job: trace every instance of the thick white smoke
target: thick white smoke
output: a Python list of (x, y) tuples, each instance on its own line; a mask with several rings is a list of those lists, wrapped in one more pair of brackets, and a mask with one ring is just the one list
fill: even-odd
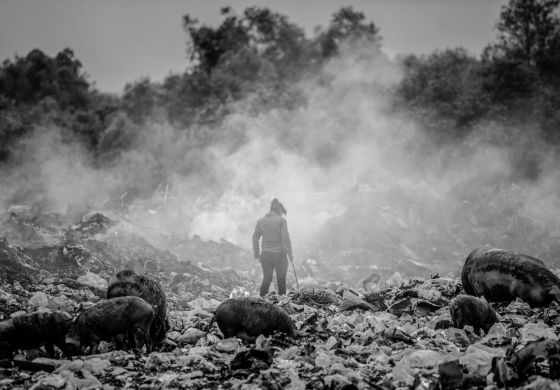
[[(540, 162), (543, 173), (538, 181), (519, 183), (503, 197), (503, 180), (508, 180), (516, 168), (510, 163), (520, 147), (483, 141), (479, 131), (459, 145), (436, 146), (410, 118), (398, 115), (392, 105), (392, 88), (400, 81), (400, 69), (382, 54), (367, 48), (349, 47), (325, 66), (321, 73), (299, 84), (305, 103), (293, 110), (278, 109), (256, 115), (247, 105), (256, 103), (251, 97), (240, 103), (216, 133), (227, 135), (208, 150), (195, 150), (190, 145), (188, 129), (177, 129), (161, 123), (148, 126), (134, 151), (123, 152), (118, 163), (107, 167), (93, 166), (77, 143), (61, 143), (58, 129), (39, 129), (22, 145), (23, 163), (17, 169), (1, 176), (0, 200), (6, 205), (19, 202), (13, 195), (29, 186), (29, 193), (40, 193), (47, 208), (61, 212), (70, 203), (78, 203), (94, 209), (104, 207), (116, 198), (135, 199), (132, 205), (118, 213), (136, 224), (147, 237), (155, 232), (185, 237), (194, 233), (211, 240), (227, 239), (249, 249), (255, 221), (267, 212), (271, 199), (278, 198), (288, 208), (288, 223), (296, 256), (304, 257), (318, 245), (324, 245), (326, 225), (333, 240), (349, 235), (358, 224), (362, 235), (371, 234), (371, 242), (385, 234), (395, 242), (401, 256), (414, 258), (414, 245), (425, 232), (426, 247), (435, 236), (440, 244), (466, 224), (476, 232), (494, 225), (484, 219), (505, 202), (512, 207), (511, 212), (530, 219), (547, 231), (547, 238), (558, 239), (558, 181), (554, 160)], [(481, 242), (479, 232), (449, 245), (450, 249), (438, 256), (454, 262), (465, 256), (468, 248), (485, 244), (502, 246), (510, 241)], [(151, 197), (136, 200), (126, 187), (144, 184), (154, 193)], [(356, 207), (365, 209), (343, 227), (328, 224), (348, 212), (355, 213)], [(457, 213), (458, 208), (481, 198), (469, 215)], [(395, 189), (407, 193), (408, 201), (387, 196)], [(496, 229), (514, 229), (507, 218), (496, 222)], [(358, 193), (384, 194), (365, 201)], [(517, 250), (532, 250), (521, 243)], [(435, 219), (446, 220), (445, 224), (434, 224)], [(27, 196), (20, 201), (31, 202), (32, 198)], [(397, 227), (388, 232), (391, 223)], [(421, 258), (427, 264), (433, 259)]]

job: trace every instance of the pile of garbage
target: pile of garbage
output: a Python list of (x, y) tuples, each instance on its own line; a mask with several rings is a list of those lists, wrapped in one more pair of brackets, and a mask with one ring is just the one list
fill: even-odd
[(389, 277), (396, 271), (406, 278), (422, 275), (439, 275), (456, 276), (467, 254), (475, 247), (486, 245), (528, 253), (541, 259), (552, 268), (560, 268), (557, 255), (560, 251), (560, 223), (551, 217), (538, 219), (527, 211), (526, 198), (519, 186), (490, 180), (483, 183), (465, 183), (450, 193), (441, 194), (425, 183), (362, 184), (332, 196), (330, 203), (344, 205), (346, 210), (339, 215), (331, 217), (320, 230), (308, 257), (315, 261), (314, 275), (316, 279), (331, 280), (338, 272), (347, 284), (356, 284), (366, 275), (376, 272), (383, 279)]
[[(180, 257), (175, 253), (155, 247), (145, 238), (121, 227), (119, 221), (97, 212), (92, 212), (79, 217), (53, 213), (47, 215), (34, 213), (29, 206), (12, 206), (4, 216), (0, 216), (0, 282), (9, 283), (16, 281), (23, 285), (41, 285), (42, 280), (47, 280), (48, 284), (64, 284), (73, 288), (81, 288), (85, 285), (90, 287), (94, 294), (101, 295), (100, 282), (92, 280), (94, 275), (106, 284), (111, 275), (115, 275), (119, 270), (128, 269), (148, 274), (170, 289), (170, 292), (188, 298), (199, 296), (204, 292), (222, 298), (229, 296), (231, 290), (236, 287), (252, 285), (246, 276), (230, 268), (213, 269), (201, 252), (193, 252), (190, 257), (193, 261)], [(223, 245), (231, 249), (232, 244)], [(234, 248), (239, 252), (241, 248)], [(245, 253), (245, 258), (250, 257)]]
[[(266, 300), (285, 310), (295, 325), (298, 333), (291, 337), (280, 334), (259, 337), (252, 343), (233, 337), (225, 339), (213, 320), (215, 310), (223, 299), (199, 296), (183, 307), (174, 304), (171, 292), (170, 329), (165, 344), (149, 354), (116, 350), (111, 343), (103, 342), (98, 353), (69, 360), (42, 357), (40, 351), (27, 351), (10, 361), (0, 362), (0, 388), (24, 388), (41, 389), (64, 388), (88, 389), (93, 388), (114, 389), (126, 387), (143, 388), (246, 388), (335, 389), (401, 388), (430, 389), (509, 388), (558, 389), (560, 307), (556, 302), (547, 308), (533, 309), (520, 300), (495, 306), (500, 318), (484, 335), (477, 335), (469, 325), (462, 329), (453, 328), (448, 304), (462, 288), (458, 280), (446, 278), (410, 280), (405, 285), (367, 293), (348, 288), (292, 291), (287, 296), (267, 295)], [(0, 294), (0, 313), (4, 318), (39, 309), (62, 308), (73, 313), (101, 299), (84, 289), (79, 297), (66, 285), (39, 285), (35, 291), (27, 291), (16, 282), (8, 288), (3, 284)]]
[[(249, 340), (224, 335), (217, 325), (214, 315), (219, 305), (229, 298), (254, 296), (260, 276), (252, 273), (257, 265), (250, 253), (227, 242), (204, 241), (197, 237), (171, 240), (164, 251), (143, 237), (121, 227), (121, 220), (98, 213), (82, 215), (36, 215), (30, 207), (14, 206), (0, 220), (0, 321), (39, 311), (62, 310), (73, 316), (105, 300), (110, 278), (120, 270), (128, 269), (157, 281), (165, 293), (170, 328), (165, 340), (153, 351), (118, 350), (113, 342), (102, 342), (97, 354), (76, 356), (72, 361), (61, 355), (47, 356), (42, 349), (19, 351), (13, 359), (0, 360), (0, 389), (27, 388), (36, 389), (201, 388), (341, 389), (398, 388), (431, 389), (508, 388), (557, 389), (560, 364), (560, 307), (556, 301), (543, 308), (532, 308), (521, 300), (494, 305), (499, 320), (481, 334), (469, 324), (459, 330), (450, 313), (451, 303), (464, 288), (456, 277), (438, 277), (437, 272), (453, 269), (457, 275), (461, 267), (452, 263), (445, 264), (437, 249), (430, 258), (412, 241), (399, 241), (397, 251), (364, 242), (350, 250), (333, 250), (327, 262), (307, 260), (298, 265), (299, 284), (290, 273), (288, 281), (292, 288), (287, 296), (268, 295), (265, 299), (287, 313), (295, 328), (292, 335), (274, 334)], [(379, 237), (369, 235), (387, 246), (400, 238), (389, 229)], [(366, 234), (357, 222), (349, 231), (358, 241)], [(403, 217), (399, 229), (414, 231), (412, 221)], [(380, 228), (392, 220), (385, 209), (386, 214)], [(421, 259), (436, 260), (435, 265), (427, 266)], [(332, 262), (345, 265), (334, 269)]]

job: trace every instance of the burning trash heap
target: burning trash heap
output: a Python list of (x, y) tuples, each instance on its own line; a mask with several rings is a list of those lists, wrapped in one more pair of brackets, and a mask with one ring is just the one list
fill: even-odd
[(254, 288), (246, 277), (231, 270), (204, 269), (179, 259), (170, 252), (157, 249), (139, 237), (114, 230), (117, 223), (101, 214), (89, 214), (73, 225), (56, 215), (37, 217), (21, 207), (10, 211), (0, 242), (0, 388), (63, 389), (173, 388), (380, 389), (559, 388), (560, 362), (560, 280), (540, 259), (499, 249), (480, 248), (467, 255), (460, 279), (432, 276), (402, 280), (388, 287), (367, 288), (368, 283), (318, 288), (292, 289), (287, 296), (267, 295), (264, 299), (248, 296)]

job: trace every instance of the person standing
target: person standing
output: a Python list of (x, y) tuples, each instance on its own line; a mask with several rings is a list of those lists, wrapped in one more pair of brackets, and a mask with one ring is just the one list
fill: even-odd
[[(253, 237), (254, 258), (260, 260), (263, 272), (263, 278), (260, 290), (260, 297), (267, 294), (272, 281), (274, 270), (276, 273), (278, 288), (278, 293), (282, 295), (286, 293), (286, 277), (289, 264), (288, 261), (293, 261), (291, 242), (287, 226), (287, 222), (284, 217), (287, 213), (286, 209), (277, 199), (273, 199), (270, 206), (270, 212), (257, 221)], [(262, 237), (262, 242), (259, 246), (259, 244)]]

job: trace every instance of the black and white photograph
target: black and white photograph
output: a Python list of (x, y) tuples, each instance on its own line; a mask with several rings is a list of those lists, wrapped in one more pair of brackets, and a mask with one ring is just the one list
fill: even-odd
[(513, 389), (560, 390), (560, 0), (0, 0), (0, 390), (224, 389), (229, 390), (394, 390)]

